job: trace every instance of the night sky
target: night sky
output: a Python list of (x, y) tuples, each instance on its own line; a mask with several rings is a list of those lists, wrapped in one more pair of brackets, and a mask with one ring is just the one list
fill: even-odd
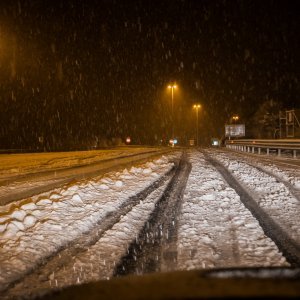
[(0, 148), (63, 150), (91, 147), (98, 140), (132, 137), (134, 143), (157, 144), (171, 136), (171, 95), (166, 86), (175, 81), (179, 88), (174, 92), (174, 126), (176, 135), (182, 143), (195, 135), (195, 111), (191, 108), (194, 103), (201, 103), (202, 108), (199, 114), (200, 140), (205, 143), (213, 136), (221, 137), (224, 133), (224, 126), (233, 114), (238, 114), (247, 128), (255, 127), (253, 116), (266, 101), (272, 100), (281, 108), (300, 108), (300, 66), (299, 55), (300, 37), (298, 1), (194, 1), (180, 0), (158, 1), (120, 1), (28, 0), (10, 1), (0, 0)]

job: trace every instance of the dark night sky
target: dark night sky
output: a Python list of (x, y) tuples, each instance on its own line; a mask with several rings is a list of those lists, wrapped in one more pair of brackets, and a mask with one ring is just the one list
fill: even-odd
[(264, 101), (271, 100), (277, 101), (285, 108), (299, 108), (300, 80), (300, 64), (299, 59), (300, 33), (297, 1), (187, 1), (182, 0), (156, 1), (117, 1), (31, 0), (7, 1), (1, 0), (0, 8), (0, 148), (33, 148), (39, 146), (38, 137), (44, 136), (44, 145), (49, 149), (66, 149), (91, 143), (97, 137), (123, 137), (131, 135), (135, 142), (154, 143), (170, 134), (170, 95), (166, 88), (169, 82), (176, 81), (179, 87), (174, 99), (174, 116), (176, 133), (183, 139), (194, 135), (195, 114), (190, 107), (197, 101), (202, 104), (200, 131), (203, 139), (213, 136), (222, 136), (224, 125), (233, 114), (239, 114), (246, 124)]

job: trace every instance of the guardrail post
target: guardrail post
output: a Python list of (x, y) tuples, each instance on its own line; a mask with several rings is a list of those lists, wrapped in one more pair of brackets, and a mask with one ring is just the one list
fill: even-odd
[(267, 148), (267, 155), (269, 155), (269, 148)]
[(252, 153), (255, 153), (255, 147), (253, 145), (252, 149)]
[(293, 158), (296, 158), (297, 156), (296, 150), (293, 150)]
[(281, 156), (281, 149), (278, 149), (278, 156)]
[(258, 151), (259, 156), (261, 153), (261, 148), (259, 146)]

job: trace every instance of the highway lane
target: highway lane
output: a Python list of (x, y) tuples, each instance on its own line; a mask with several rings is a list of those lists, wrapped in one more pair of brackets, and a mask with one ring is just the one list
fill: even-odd
[[(151, 158), (165, 154), (171, 151), (170, 147), (161, 149), (157, 148), (145, 148), (139, 153), (134, 153), (130, 152), (124, 153), (120, 152), (121, 156), (116, 156), (112, 153), (111, 157), (104, 156), (104, 158), (96, 161), (90, 162), (87, 159), (85, 164), (77, 164), (70, 166), (51, 168), (47, 171), (39, 165), (32, 168), (30, 173), (8, 176), (0, 181), (0, 205), (5, 205), (14, 201), (20, 200), (24, 198), (32, 197), (34, 195), (48, 191), (76, 180), (91, 178), (115, 170), (121, 169), (126, 167), (130, 167), (134, 164), (146, 161)], [(72, 152), (70, 152), (70, 157), (72, 156)]]

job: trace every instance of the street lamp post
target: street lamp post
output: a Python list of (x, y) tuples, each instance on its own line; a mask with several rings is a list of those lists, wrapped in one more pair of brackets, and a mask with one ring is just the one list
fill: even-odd
[(167, 87), (170, 89), (171, 89), (171, 96), (172, 104), (171, 102), (172, 116), (172, 139), (174, 139), (174, 102), (173, 104), (174, 100), (174, 89), (178, 88), (177, 87), (177, 85), (175, 84), (171, 84)]
[(198, 122), (198, 112), (201, 107), (201, 105), (199, 104), (195, 104), (194, 103), (193, 108), (196, 109), (196, 128), (197, 132), (196, 137), (196, 142), (197, 146), (199, 145), (198, 140), (198, 130), (199, 132), (198, 127), (199, 127)]

